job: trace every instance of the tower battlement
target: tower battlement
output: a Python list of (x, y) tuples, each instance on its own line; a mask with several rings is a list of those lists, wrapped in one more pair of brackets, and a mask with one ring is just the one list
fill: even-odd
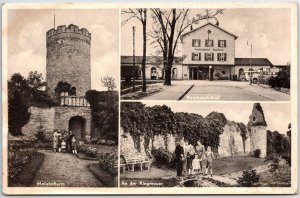
[(63, 33), (70, 33), (79, 34), (88, 37), (90, 40), (91, 38), (91, 34), (86, 28), (82, 28), (80, 29), (77, 25), (71, 24), (67, 26), (65, 25), (58, 26), (55, 30), (55, 28), (53, 28), (47, 31), (46, 36), (48, 38), (54, 35), (60, 34)]

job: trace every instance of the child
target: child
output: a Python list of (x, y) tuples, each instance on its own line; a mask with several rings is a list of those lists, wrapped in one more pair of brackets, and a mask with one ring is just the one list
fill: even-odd
[(76, 145), (76, 140), (74, 136), (73, 135), (71, 142), (72, 142), (71, 146), (72, 144), (72, 152), (73, 154), (77, 154)]
[(64, 139), (63, 139), (61, 143), (61, 150), (62, 152), (66, 152), (66, 143)]
[(207, 161), (205, 175), (207, 175), (208, 171), (208, 167), (210, 170), (211, 176), (213, 176), (212, 164), (213, 158), (213, 152), (211, 151), (211, 147), (209, 146), (207, 147), (206, 156)]
[(199, 174), (200, 170), (200, 164), (199, 159), (200, 161), (199, 156), (200, 155), (196, 154), (195, 157), (192, 162), (192, 173), (195, 174)]

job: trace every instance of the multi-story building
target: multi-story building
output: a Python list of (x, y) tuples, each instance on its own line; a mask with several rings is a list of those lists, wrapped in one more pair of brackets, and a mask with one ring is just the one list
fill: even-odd
[[(265, 74), (271, 73), (274, 69), (273, 64), (266, 58), (239, 58), (235, 57), (235, 42), (238, 37), (231, 33), (211, 23), (207, 23), (186, 33), (181, 36), (182, 46), (182, 57), (175, 57), (172, 69), (172, 79), (191, 80), (205, 80), (209, 79), (220, 80), (230, 80), (234, 78), (243, 78), (251, 72), (262, 72)], [(163, 79), (163, 61), (161, 56), (147, 56), (146, 61), (146, 79)], [(121, 76), (123, 79), (132, 77), (133, 73), (132, 65), (133, 65), (133, 56), (121, 56)], [(141, 77), (141, 64), (142, 56), (135, 56), (135, 65), (138, 66), (134, 77)]]

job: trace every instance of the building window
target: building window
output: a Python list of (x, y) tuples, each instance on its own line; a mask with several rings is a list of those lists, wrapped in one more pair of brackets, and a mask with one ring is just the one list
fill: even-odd
[(218, 61), (226, 61), (226, 57), (227, 59), (226, 54), (227, 53), (218, 53), (217, 57), (218, 55), (217, 59), (218, 57)]
[(210, 40), (206, 39), (205, 44), (206, 47), (213, 47), (213, 40)]
[(201, 53), (192, 53), (192, 61), (200, 61), (201, 59)]
[(195, 47), (200, 47), (201, 41), (200, 43), (200, 39), (192, 39), (192, 46)]
[(224, 76), (226, 73), (226, 71), (223, 70), (222, 73)]
[(225, 48), (226, 46), (226, 40), (218, 40), (218, 47)]
[(212, 53), (205, 53), (205, 61), (214, 61), (214, 54)]

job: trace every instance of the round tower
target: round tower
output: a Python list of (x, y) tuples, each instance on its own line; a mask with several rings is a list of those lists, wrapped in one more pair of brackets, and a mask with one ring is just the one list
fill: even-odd
[(267, 153), (267, 123), (266, 123), (262, 107), (261, 107), (260, 103), (254, 103), (254, 104), (251, 115), (250, 114), (248, 125), (248, 126), (250, 130), (249, 136), (250, 134), (250, 153), (252, 153), (256, 150), (259, 149), (261, 154), (260, 153), (260, 157), (265, 158)]
[(87, 29), (83, 28), (79, 29), (79, 27), (72, 24), (67, 27), (64, 25), (56, 27), (57, 29), (53, 28), (46, 32), (46, 38), (47, 47), (46, 66), (46, 78), (48, 90), (51, 96), (54, 96), (54, 90), (57, 85), (58, 81), (65, 81), (71, 84), (71, 86), (76, 88), (76, 96), (84, 96), (86, 91), (91, 89), (91, 75), (90, 58), (91, 38), (91, 34)]

